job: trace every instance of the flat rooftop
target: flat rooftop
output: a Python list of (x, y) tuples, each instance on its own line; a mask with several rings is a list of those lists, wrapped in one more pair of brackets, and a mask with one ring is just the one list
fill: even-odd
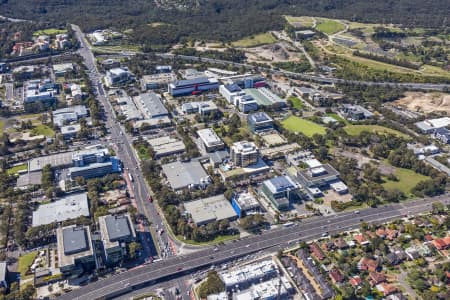
[(264, 106), (279, 105), (281, 104), (284, 105), (286, 104), (286, 100), (283, 99), (273, 93), (268, 89), (264, 87), (260, 88), (252, 88), (243, 90), (247, 93), (247, 94), (251, 96), (257, 101), (258, 105)]
[(104, 243), (105, 248), (115, 247), (119, 245), (119, 241), (130, 240), (135, 238), (136, 234), (129, 214), (125, 214), (121, 215), (108, 215), (99, 217), (99, 223), (100, 229)]
[(79, 226), (74, 225), (66, 227), (60, 228), (62, 227), (57, 228), (56, 233), (57, 238), (58, 260), (59, 267), (63, 267), (67, 266), (74, 265), (76, 259), (91, 256), (93, 255), (93, 250), (91, 244), (91, 236), (90, 231), (88, 226)]
[(34, 227), (42, 225), (50, 224), (54, 222), (61, 222), (67, 220), (74, 219), (83, 216), (89, 217), (90, 214), (89, 209), (87, 197), (87, 193), (80, 193), (78, 194), (71, 194), (63, 198), (47, 204), (40, 205), (37, 210), (33, 212), (32, 225)]
[(183, 142), (175, 138), (173, 138), (169, 136), (164, 136), (159, 138), (153, 139), (149, 139), (147, 140), (148, 142), (155, 152), (156, 157), (159, 157), (172, 154), (184, 152), (186, 148)]
[(261, 137), (266, 145), (270, 147), (271, 146), (279, 145), (284, 144), (287, 142), (285, 138), (279, 134), (278, 133), (274, 133), (272, 134), (262, 135)]
[(28, 170), (31, 172), (38, 171), (42, 170), (45, 165), (49, 164), (53, 167), (62, 167), (70, 165), (72, 162), (72, 156), (73, 152), (63, 152), (65, 153), (61, 153), (45, 156), (43, 156), (31, 159), (28, 163)]
[(181, 189), (187, 187), (191, 185), (199, 185), (203, 179), (205, 180), (210, 178), (201, 165), (200, 162), (196, 161), (184, 162), (176, 161), (162, 166), (162, 169), (168, 180), (171, 187), (176, 190)]
[(156, 94), (152, 92), (148, 92), (146, 93), (138, 95), (140, 96), (135, 97), (135, 101), (136, 105), (142, 109), (144, 114), (150, 118), (154, 118), (158, 117), (167, 116), (168, 112), (166, 108), (163, 104), (159, 96)]
[(183, 204), (186, 210), (191, 216), (193, 220), (196, 224), (201, 225), (211, 222), (234, 218), (238, 216), (233, 209), (229, 201), (222, 195), (218, 195), (211, 197), (197, 200), (189, 202)]
[(197, 133), (201, 140), (208, 146), (212, 146), (222, 144), (224, 143), (222, 141), (215, 132), (210, 128), (206, 128), (204, 129), (198, 130)]

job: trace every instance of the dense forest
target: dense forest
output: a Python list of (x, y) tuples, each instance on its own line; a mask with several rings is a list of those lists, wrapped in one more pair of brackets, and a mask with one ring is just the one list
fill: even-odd
[(446, 0), (382, 0), (378, 1), (360, 0), (325, 0), (317, 1), (295, 0), (200, 0), (195, 7), (182, 9), (168, 9), (156, 6), (154, 1), (148, 0), (43, 0), (0, 0), (0, 10), (3, 15), (20, 18), (50, 22), (54, 25), (61, 25), (67, 21), (79, 24), (85, 30), (90, 30), (107, 27), (119, 29), (132, 29), (134, 39), (142, 44), (168, 44), (189, 38), (228, 41), (252, 34), (283, 27), (283, 14), (300, 15), (310, 15), (345, 19), (362, 22), (399, 23), (409, 26), (436, 27), (446, 26), (447, 18), (450, 14), (450, 3)]

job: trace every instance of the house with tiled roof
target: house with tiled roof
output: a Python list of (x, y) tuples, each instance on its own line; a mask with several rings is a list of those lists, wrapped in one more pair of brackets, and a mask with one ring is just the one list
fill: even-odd
[(339, 237), (340, 238), (334, 239), (333, 243), (334, 242), (335, 247), (342, 250), (343, 249), (345, 249), (349, 247), (347, 243), (343, 238)]
[(360, 245), (367, 245), (371, 243), (365, 238), (365, 236), (363, 234), (356, 234), (355, 233), (354, 238)]
[(309, 249), (313, 256), (314, 256), (319, 260), (323, 260), (325, 257), (322, 251), (319, 246), (315, 243), (314, 242), (309, 245)]
[(358, 276), (353, 276), (355, 277), (350, 278), (349, 283), (355, 288), (362, 284), (362, 279)]
[(394, 286), (390, 284), (386, 283), (382, 283), (376, 286), (376, 287), (379, 291), (383, 293), (384, 296), (387, 296), (394, 293), (398, 291), (398, 289)]
[(329, 275), (334, 284), (338, 283), (342, 283), (344, 280), (344, 276), (340, 271), (340, 270), (336, 268), (336, 267), (329, 271)]
[(362, 271), (368, 271), (373, 272), (377, 271), (378, 267), (379, 267), (379, 263), (375, 260), (368, 258), (364, 257), (362, 258), (361, 258), (357, 265), (358, 269)]
[(386, 277), (384, 273), (380, 272), (370, 272), (369, 275), (369, 282), (372, 287), (377, 285), (381, 283), (386, 281)]
[(450, 236), (447, 236), (447, 237), (435, 239), (432, 242), (432, 243), (436, 248), (436, 249), (440, 250), (444, 250), (449, 248), (450, 246)]

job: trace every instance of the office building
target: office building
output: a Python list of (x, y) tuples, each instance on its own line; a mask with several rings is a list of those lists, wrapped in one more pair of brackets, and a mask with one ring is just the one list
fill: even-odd
[(72, 153), (72, 158), (73, 166), (77, 167), (81, 167), (92, 163), (96, 163), (103, 162), (107, 159), (109, 154), (109, 150), (107, 148), (97, 147), (93, 147), (95, 148), (91, 148), (82, 150), (75, 152)]
[(109, 69), (119, 68), (120, 66), (120, 61), (113, 59), (106, 59), (102, 61), (101, 64), (105, 70), (111, 70)]
[(120, 262), (127, 253), (127, 245), (136, 239), (136, 235), (132, 220), (129, 214), (122, 215), (110, 215), (102, 216), (98, 219), (106, 261), (109, 264), (114, 265)]
[(297, 193), (299, 189), (298, 184), (293, 181), (289, 176), (280, 176), (265, 181), (263, 182), (262, 191), (266, 197), (277, 210), (286, 210), (290, 207), (290, 202), (297, 197)]
[(231, 201), (231, 204), (233, 208), (237, 214), (240, 218), (252, 213), (259, 212), (260, 210), (260, 205), (259, 203), (253, 194), (249, 193), (238, 193), (240, 194), (235, 193)]
[(254, 132), (254, 133), (273, 129), (274, 125), (273, 119), (268, 116), (265, 112), (256, 112), (258, 113), (249, 114), (247, 118), (248, 125), (252, 132)]
[(169, 93), (173, 96), (179, 96), (192, 94), (196, 94), (215, 89), (217, 89), (219, 86), (217, 79), (213, 78), (202, 77), (194, 79), (186, 80), (179, 80), (168, 84), (168, 89)]
[(161, 73), (148, 75), (144, 75), (141, 80), (141, 86), (143, 90), (149, 90), (156, 89), (165, 88), (169, 85), (168, 84), (173, 82), (177, 80), (177, 79), (176, 75), (172, 72), (164, 73), (165, 72)]
[(186, 211), (192, 220), (197, 226), (201, 226), (212, 222), (224, 220), (229, 220), (231, 221), (237, 218), (236, 212), (233, 209), (229, 201), (222, 195), (186, 202), (183, 204)]
[(87, 271), (91, 270), (95, 268), (95, 263), (90, 230), (88, 226), (81, 226), (74, 225), (70, 226), (57, 228), (56, 233), (57, 239), (58, 261), (58, 265), (62, 274), (67, 277), (75, 278)]
[(230, 154), (231, 158), (235, 166), (242, 167), (246, 167), (253, 164), (257, 163), (259, 155), (258, 149), (253, 142), (243, 141), (239, 141), (241, 142), (236, 142), (231, 146), (231, 150)]
[(226, 291), (237, 290), (235, 289), (244, 290), (254, 285), (271, 279), (277, 277), (278, 273), (277, 271), (278, 269), (274, 262), (270, 260), (266, 260), (243, 266), (231, 271), (219, 273), (220, 279), (224, 282)]
[(435, 130), (443, 128), (447, 128), (450, 124), (450, 117), (441, 117), (443, 118), (429, 119), (415, 123), (416, 126), (422, 133), (427, 134), (431, 134), (435, 132)]
[(156, 93), (149, 91), (138, 96), (134, 98), (136, 105), (139, 109), (145, 116), (145, 119), (158, 119), (163, 118), (168, 116), (169, 114), (166, 108), (163, 104), (160, 98)]
[(375, 115), (363, 107), (359, 105), (345, 104), (344, 103), (341, 110), (341, 114), (347, 119), (350, 120), (355, 121), (372, 118)]
[(250, 95), (241, 95), (243, 96), (238, 96), (234, 98), (235, 105), (241, 112), (246, 113), (252, 112), (257, 110), (259, 106), (257, 101)]
[(66, 73), (71, 72), (74, 70), (74, 67), (72, 63), (64, 63), (60, 64), (57, 64), (53, 65), (53, 70), (56, 77), (61, 77), (65, 75)]
[(47, 204), (43, 204), (39, 206), (37, 210), (33, 212), (32, 221), (32, 227), (49, 224), (56, 222), (62, 222), (68, 220), (75, 219), (81, 216), (89, 217), (90, 214), (89, 209), (87, 197), (87, 193), (80, 193), (78, 194), (71, 194), (53, 202)]
[(312, 165), (306, 169), (297, 171), (297, 180), (303, 187), (308, 188), (317, 188), (330, 186), (329, 185), (334, 182), (339, 181), (339, 172), (334, 169), (331, 165), (327, 164)]
[(198, 113), (203, 116), (212, 114), (218, 111), (218, 109), (216, 105), (213, 101), (207, 101), (203, 102), (190, 102), (182, 104), (181, 111), (186, 114)]
[(212, 129), (208, 128), (204, 129), (202, 129), (197, 131), (197, 135), (198, 135), (201, 142), (207, 153), (208, 152), (212, 152), (214, 151), (223, 149), (225, 146), (224, 142), (222, 141)]
[(122, 115), (124, 116), (126, 121), (133, 121), (141, 119), (142, 117), (141, 113), (137, 108), (131, 97), (127, 95), (128, 96), (123, 96), (118, 98), (117, 100), (117, 104), (119, 105)]
[(192, 189), (199, 188), (203, 189), (207, 187), (211, 182), (210, 178), (203, 168), (199, 161), (194, 161), (184, 162), (177, 161), (163, 165), (162, 166), (162, 170), (166, 177), (169, 183), (173, 190), (179, 190), (187, 188)]
[(186, 148), (183, 142), (174, 137), (168, 136), (162, 136), (162, 137), (151, 139), (147, 139), (148, 143), (152, 148), (155, 154), (156, 159), (167, 156), (178, 154), (185, 152)]
[(75, 106), (68, 107), (66, 108), (58, 109), (52, 112), (53, 122), (53, 124), (59, 127), (61, 127), (72, 122), (76, 122), (80, 119), (88, 116), (88, 111), (85, 105), (77, 105)]
[(229, 84), (225, 85), (221, 85), (219, 88), (219, 92), (230, 104), (234, 104), (235, 101), (234, 100), (236, 97), (245, 95), (245, 92), (236, 84)]
[(121, 173), (122, 169), (120, 160), (114, 157), (110, 157), (107, 161), (101, 162), (91, 163), (87, 165), (79, 166), (75, 166), (68, 169), (68, 173), (70, 178), (74, 180), (78, 177), (82, 177), (85, 179), (89, 179), (98, 177), (102, 177), (109, 174), (116, 173)]
[(25, 105), (34, 103), (39, 102), (46, 105), (54, 105), (56, 102), (56, 95), (58, 94), (58, 90), (52, 89), (48, 89), (39, 85), (35, 84), (28, 84), (25, 90), (24, 101)]
[(80, 131), (81, 129), (81, 125), (78, 124), (75, 124), (71, 125), (63, 126), (60, 128), (61, 134), (65, 140), (69, 140), (77, 137), (77, 135)]
[(253, 88), (245, 89), (244, 91), (255, 99), (259, 107), (260, 106), (265, 107), (269, 107), (273, 109), (279, 109), (283, 108), (287, 106), (287, 102), (286, 100), (281, 98), (273, 93), (267, 88), (265, 87), (261, 87), (263, 88)]
[(133, 76), (127, 69), (123, 68), (112, 68), (112, 69), (106, 71), (105, 81), (106, 85), (110, 87), (117, 86), (129, 83), (130, 82), (135, 78)]

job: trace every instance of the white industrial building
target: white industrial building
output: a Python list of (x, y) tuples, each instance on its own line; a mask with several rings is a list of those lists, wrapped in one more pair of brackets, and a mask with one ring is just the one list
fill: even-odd
[(197, 135), (198, 135), (204, 147), (207, 152), (212, 152), (214, 151), (223, 149), (225, 146), (224, 142), (222, 141), (212, 129), (208, 128), (204, 129), (202, 129), (197, 131)]

